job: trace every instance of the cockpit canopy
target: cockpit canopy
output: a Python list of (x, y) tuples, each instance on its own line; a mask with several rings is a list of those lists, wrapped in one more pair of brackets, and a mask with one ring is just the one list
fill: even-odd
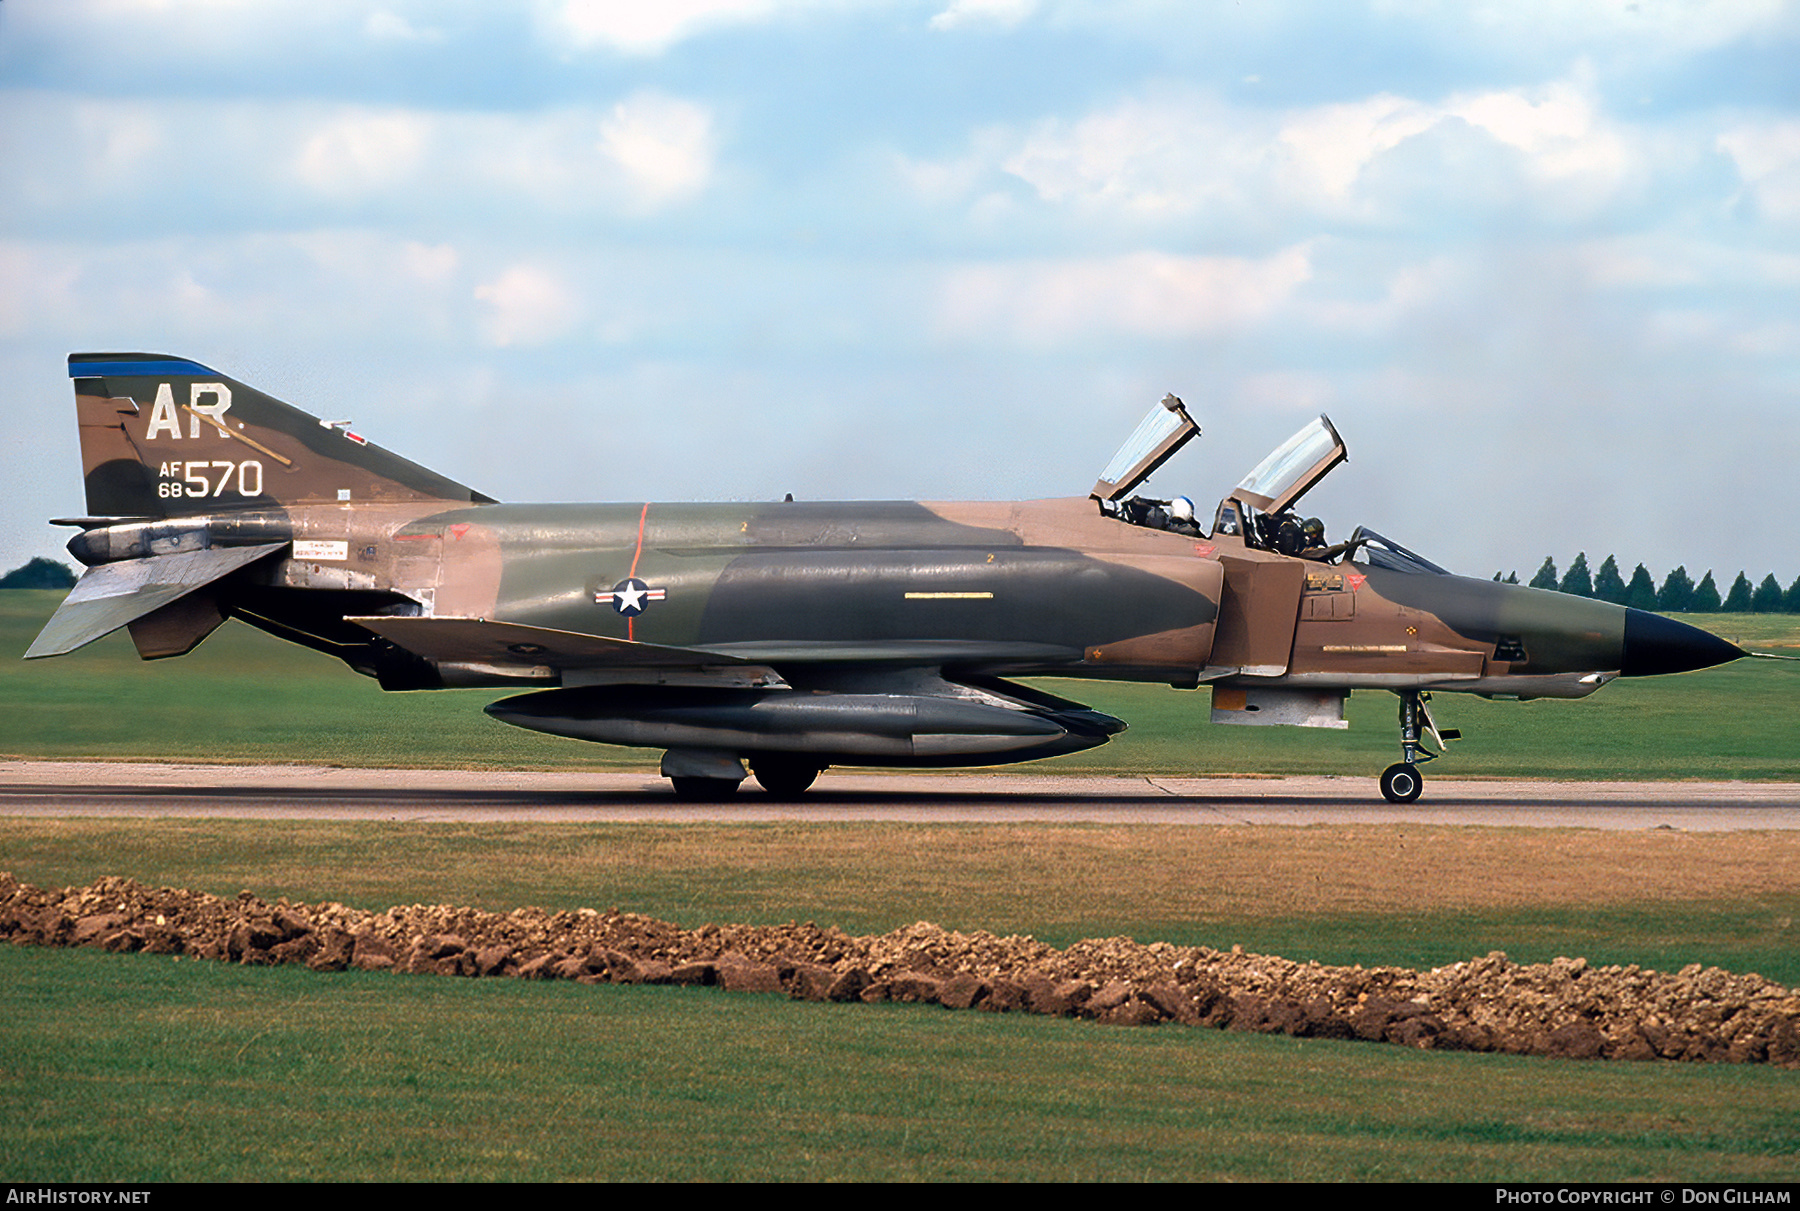
[(1117, 501), (1133, 490), (1192, 438), (1200, 434), (1200, 427), (1188, 414), (1181, 400), (1172, 394), (1166, 394), (1141, 422), (1115, 454), (1102, 473), (1090, 495), (1103, 502)]
[(1328, 418), (1321, 415), (1273, 451), (1239, 483), (1232, 496), (1264, 513), (1278, 514), (1292, 505), (1336, 466), (1348, 459), (1346, 447)]
[[(1347, 461), (1347, 448), (1327, 416), (1320, 415), (1271, 452), (1220, 503), (1210, 534), (1240, 535), (1248, 545), (1304, 558), (1333, 561), (1360, 551), (1371, 565), (1415, 572), (1444, 573), (1442, 568), (1372, 531), (1360, 527), (1348, 541), (1328, 546), (1323, 525), (1317, 518), (1300, 518), (1292, 507), (1339, 464)], [(1105, 513), (1134, 525), (1205, 535), (1187, 497), (1159, 500), (1126, 496), (1201, 431), (1179, 398), (1168, 394), (1147, 415), (1106, 466), (1091, 494)]]
[(1309, 560), (1335, 561), (1354, 556), (1367, 565), (1416, 574), (1450, 575), (1435, 563), (1360, 524), (1347, 541), (1327, 545), (1324, 522), (1294, 514), (1294, 504), (1350, 454), (1329, 417), (1323, 415), (1279, 445), (1221, 501), (1210, 531), (1203, 531), (1188, 497), (1154, 501), (1146, 497), (1124, 497), (1202, 431), (1176, 396), (1163, 396), (1106, 465), (1091, 494), (1103, 513), (1131, 524), (1198, 536), (1237, 534), (1247, 545)]
[(1244, 536), (1246, 543), (1295, 556), (1318, 552), (1313, 558), (1334, 558), (1344, 550), (1326, 548), (1323, 523), (1315, 518), (1299, 519), (1291, 507), (1338, 464), (1347, 461), (1347, 448), (1327, 417), (1322, 415), (1284, 442), (1260, 462), (1219, 505), (1213, 532)]

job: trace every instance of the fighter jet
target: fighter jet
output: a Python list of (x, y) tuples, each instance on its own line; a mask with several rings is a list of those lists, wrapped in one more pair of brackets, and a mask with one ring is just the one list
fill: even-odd
[(1265, 458), (1204, 518), (1187, 498), (1150, 499), (1130, 493), (1201, 430), (1174, 395), (1154, 406), (1085, 497), (1016, 502), (504, 504), (374, 445), (342, 421), (322, 420), (196, 362), (154, 353), (79, 353), (67, 361), (76, 396), (88, 515), (54, 522), (80, 528), (67, 548), (88, 569), (27, 652), (27, 659), (66, 654), (124, 626), (144, 660), (187, 654), (228, 617), (340, 659), (390, 691), (486, 686), (520, 691), (485, 708), (502, 722), (570, 738), (662, 750), (661, 771), (683, 798), (727, 797), (751, 773), (772, 796), (797, 797), (829, 766), (991, 766), (1089, 750), (1125, 729), (1125, 722), (1018, 681), (1042, 676), (1209, 686), (1213, 723), (1342, 728), (1349, 693), (1377, 689), (1398, 696), (1400, 758), (1379, 779), (1390, 802), (1418, 798), (1421, 767), (1458, 734), (1435, 726), (1426, 703), (1435, 691), (1500, 698), (1585, 697), (1614, 678), (1691, 671), (1746, 654), (1694, 626), (1604, 602), (1458, 576), (1368, 528), (1335, 543), (1295, 506), (1348, 452), (1323, 415)]

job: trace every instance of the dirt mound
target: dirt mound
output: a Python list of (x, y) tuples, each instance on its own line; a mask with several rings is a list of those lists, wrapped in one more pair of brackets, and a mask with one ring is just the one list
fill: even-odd
[(1381, 1041), (1411, 1046), (1568, 1057), (1800, 1064), (1800, 993), (1762, 978), (1692, 965), (1673, 975), (1632, 966), (1595, 968), (1579, 958), (1522, 966), (1497, 953), (1430, 971), (1297, 964), (1277, 957), (1115, 938), (1081, 941), (1062, 951), (1028, 937), (954, 932), (923, 922), (876, 937), (857, 937), (809, 923), (777, 926), (706, 925), (690, 930), (633, 913), (521, 909), (503, 915), (447, 906), (410, 905), (372, 912), (336, 904), (267, 903), (246, 891), (231, 899), (107, 877), (84, 888), (38, 889), (0, 872), (0, 936), (23, 945), (94, 946), (112, 951), (186, 955), (249, 964), (303, 963), (318, 971), (383, 970), (428, 974), (715, 986), (734, 991), (782, 992), (804, 1000), (930, 1002), (948, 1007), (1075, 1016), (1113, 1024), (1177, 1023), (1302, 1036)]

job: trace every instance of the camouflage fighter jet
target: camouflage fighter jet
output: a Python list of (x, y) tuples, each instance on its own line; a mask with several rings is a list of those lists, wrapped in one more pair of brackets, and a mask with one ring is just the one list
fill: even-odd
[(1211, 686), (1212, 722), (1342, 727), (1349, 692), (1377, 688), (1399, 696), (1400, 757), (1379, 782), (1389, 801), (1413, 801), (1422, 789), (1419, 767), (1458, 734), (1434, 726), (1425, 704), (1434, 690), (1507, 698), (1584, 697), (1614, 678), (1695, 670), (1744, 655), (1735, 645), (1661, 616), (1593, 600), (1456, 576), (1367, 528), (1334, 545), (1294, 504), (1347, 454), (1326, 417), (1309, 424), (1244, 478), (1205, 523), (1187, 499), (1151, 500), (1127, 494), (1200, 430), (1174, 396), (1153, 407), (1086, 497), (1017, 503), (503, 504), (369, 443), (342, 422), (321, 420), (195, 362), (152, 353), (72, 354), (88, 515), (56, 522), (81, 528), (68, 548), (88, 569), (26, 654), (59, 656), (125, 626), (144, 660), (186, 654), (228, 617), (336, 657), (389, 690), (500, 686), (524, 691), (485, 708), (503, 722), (576, 739), (665, 750), (660, 769), (682, 797), (727, 796), (750, 772), (774, 796), (798, 796), (830, 765), (935, 767), (1001, 764), (1088, 750), (1124, 729), (1124, 722), (1012, 679), (1052, 676)]

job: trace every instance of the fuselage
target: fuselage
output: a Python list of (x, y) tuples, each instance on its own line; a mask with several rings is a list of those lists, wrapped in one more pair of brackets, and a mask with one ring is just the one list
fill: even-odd
[[(324, 505), (181, 519), (179, 532), (205, 532), (212, 544), (291, 538), (292, 555), (260, 566), (235, 597), (238, 615), (293, 638), (300, 631), (340, 645), (355, 639), (331, 619), (382, 610), (497, 621), (673, 647), (696, 648), (782, 666), (870, 663), (947, 667), (989, 674), (1325, 688), (1427, 688), (1512, 696), (1581, 697), (1626, 669), (1627, 609), (1604, 602), (1443, 574), (1405, 572), (1349, 560), (1327, 564), (1254, 549), (1235, 536), (1199, 537), (1136, 526), (1102, 515), (1085, 498), (1023, 502), (786, 502), (739, 504), (478, 505), (430, 512), (403, 505)], [(628, 580), (644, 586), (641, 600), (619, 609), (613, 591)], [(102, 547), (104, 531), (83, 536)], [(351, 660), (371, 673), (378, 662)]]

